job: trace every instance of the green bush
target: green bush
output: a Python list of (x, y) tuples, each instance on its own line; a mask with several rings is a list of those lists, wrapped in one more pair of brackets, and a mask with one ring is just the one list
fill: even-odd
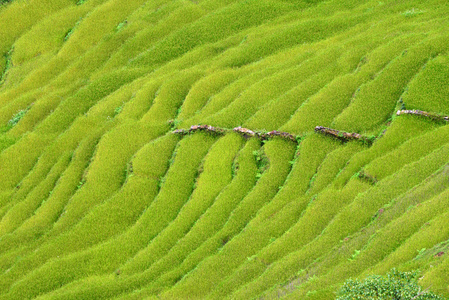
[(364, 281), (350, 279), (346, 281), (339, 291), (337, 300), (356, 299), (414, 299), (418, 300), (431, 299), (445, 299), (423, 289), (417, 284), (417, 272), (400, 272), (393, 268), (385, 277), (377, 275), (368, 276)]

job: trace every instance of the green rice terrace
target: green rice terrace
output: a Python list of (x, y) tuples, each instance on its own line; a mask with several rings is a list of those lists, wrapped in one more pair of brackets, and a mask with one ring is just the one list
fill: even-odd
[(1, 0), (0, 5), (0, 299), (335, 299), (345, 280), (386, 274), (391, 270), (420, 272), (417, 281), (423, 290), (449, 297), (449, 28), (449, 3), (444, 0), (325, 0)]

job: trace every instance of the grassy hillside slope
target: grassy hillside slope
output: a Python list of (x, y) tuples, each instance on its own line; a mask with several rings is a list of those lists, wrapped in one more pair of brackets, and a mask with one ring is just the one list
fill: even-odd
[[(335, 292), (346, 279), (386, 273), (393, 267), (403, 270), (420, 269), (420, 285), (449, 297), (449, 124), (416, 115), (395, 115), (398, 109), (416, 109), (449, 116), (449, 7), (444, 0), (417, 1), (291, 0), (16, 0), (0, 5), (0, 299), (260, 299), (335, 299)], [(297, 136), (298, 142), (275, 137), (265, 140), (248, 138), (232, 131), (222, 135), (199, 131), (185, 136), (171, 133), (176, 129), (187, 129), (200, 123), (230, 129), (240, 126), (256, 131), (285, 131)], [(372, 145), (355, 140), (346, 142), (313, 131), (317, 125), (360, 134), (375, 141)]]

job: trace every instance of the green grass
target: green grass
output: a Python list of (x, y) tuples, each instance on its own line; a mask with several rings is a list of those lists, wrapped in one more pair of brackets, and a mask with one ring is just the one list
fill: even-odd
[(421, 67), (432, 57), (446, 50), (445, 45), (442, 39), (437, 38), (435, 39), (425, 40), (420, 44), (407, 50), (400, 56), (392, 60), (383, 71), (373, 81), (361, 88), (356, 97), (351, 104), (335, 121), (335, 126), (352, 131), (366, 131), (386, 121), (394, 111), (394, 107), (397, 101), (403, 92), (404, 88), (412, 79), (414, 74), (418, 73)]
[(414, 109), (418, 109), (426, 111), (431, 111), (444, 114), (447, 114), (449, 110), (447, 106), (448, 93), (447, 89), (441, 88), (447, 80), (447, 74), (448, 62), (447, 55), (438, 55), (438, 56), (430, 60), (425, 67), (410, 84), (408, 89), (402, 99), (407, 103), (407, 108)]
[[(198, 297), (204, 296), (206, 284), (210, 284), (219, 281), (226, 274), (236, 267), (236, 263), (247, 258), (248, 252), (252, 252), (250, 245), (247, 241), (230, 237), (241, 231), (244, 227), (260, 208), (276, 194), (279, 187), (289, 170), (289, 165), (288, 161), (292, 154), (286, 151), (279, 151), (279, 147), (284, 141), (273, 141), (279, 143), (270, 143), (265, 145), (265, 152), (270, 161), (270, 167), (258, 181), (256, 186), (242, 201), (233, 213), (231, 217), (219, 233), (221, 237), (221, 243), (226, 242), (223, 248), (217, 253), (204, 261), (205, 266), (201, 268), (197, 268), (195, 273), (186, 280), (182, 282), (182, 285), (170, 292), (168, 297), (185, 297), (188, 295), (194, 295)], [(190, 280), (198, 281), (198, 278), (204, 278), (206, 272), (208, 274), (207, 281), (202, 281), (201, 286), (192, 286)], [(225, 254), (235, 258), (235, 260), (225, 260), (222, 258)], [(275, 176), (280, 173), (282, 176)], [(236, 246), (232, 247), (235, 242)]]
[[(444, 116), (449, 114), (448, 8), (442, 0), (421, 1), (203, 0), (134, 0), (125, 2), (117, 0), (15, 0), (0, 6), (0, 299), (86, 299), (90, 298), (143, 299), (250, 299), (259, 297), (294, 299), (334, 299), (339, 286), (349, 277), (360, 278), (397, 268), (401, 271), (420, 269), (420, 284), (448, 297), (447, 164), (448, 148), (448, 125), (415, 115), (396, 115), (397, 109), (416, 109)], [(316, 125), (378, 138), (370, 145), (341, 141), (313, 132)], [(276, 130), (296, 135), (298, 143), (273, 136), (266, 140), (244, 137), (231, 131), (238, 126), (265, 132)], [(174, 130), (201, 124), (229, 128), (223, 136), (197, 131), (184, 135), (170, 133)]]

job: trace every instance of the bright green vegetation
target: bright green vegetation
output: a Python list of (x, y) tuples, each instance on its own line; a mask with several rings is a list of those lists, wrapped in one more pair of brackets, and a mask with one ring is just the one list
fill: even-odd
[[(416, 115), (396, 115), (397, 109), (416, 109), (449, 116), (449, 7), (445, 1), (259, 0), (56, 0), (0, 1), (0, 299), (260, 299), (335, 299), (339, 290), (341, 299), (353, 293), (367, 292), (363, 285), (383, 284), (387, 291), (400, 289), (386, 284), (382, 276), (395, 268), (388, 278), (412, 292), (427, 290), (449, 298), (449, 125)], [(185, 129), (199, 123), (231, 129), (240, 126), (256, 131), (284, 131), (298, 136), (299, 143), (276, 137), (263, 141), (229, 131), (222, 136), (200, 131), (184, 136), (170, 133), (175, 129)], [(313, 131), (316, 125), (378, 138), (370, 146), (354, 141), (344, 143)], [(408, 271), (419, 270), (419, 277)]]
[(418, 274), (415, 272), (398, 272), (397, 270), (393, 269), (385, 278), (381, 276), (371, 276), (367, 278), (362, 282), (358, 280), (348, 280), (340, 290), (337, 300), (354, 299), (422, 299), (441, 299), (440, 297), (430, 292), (422, 290), (416, 282)]

